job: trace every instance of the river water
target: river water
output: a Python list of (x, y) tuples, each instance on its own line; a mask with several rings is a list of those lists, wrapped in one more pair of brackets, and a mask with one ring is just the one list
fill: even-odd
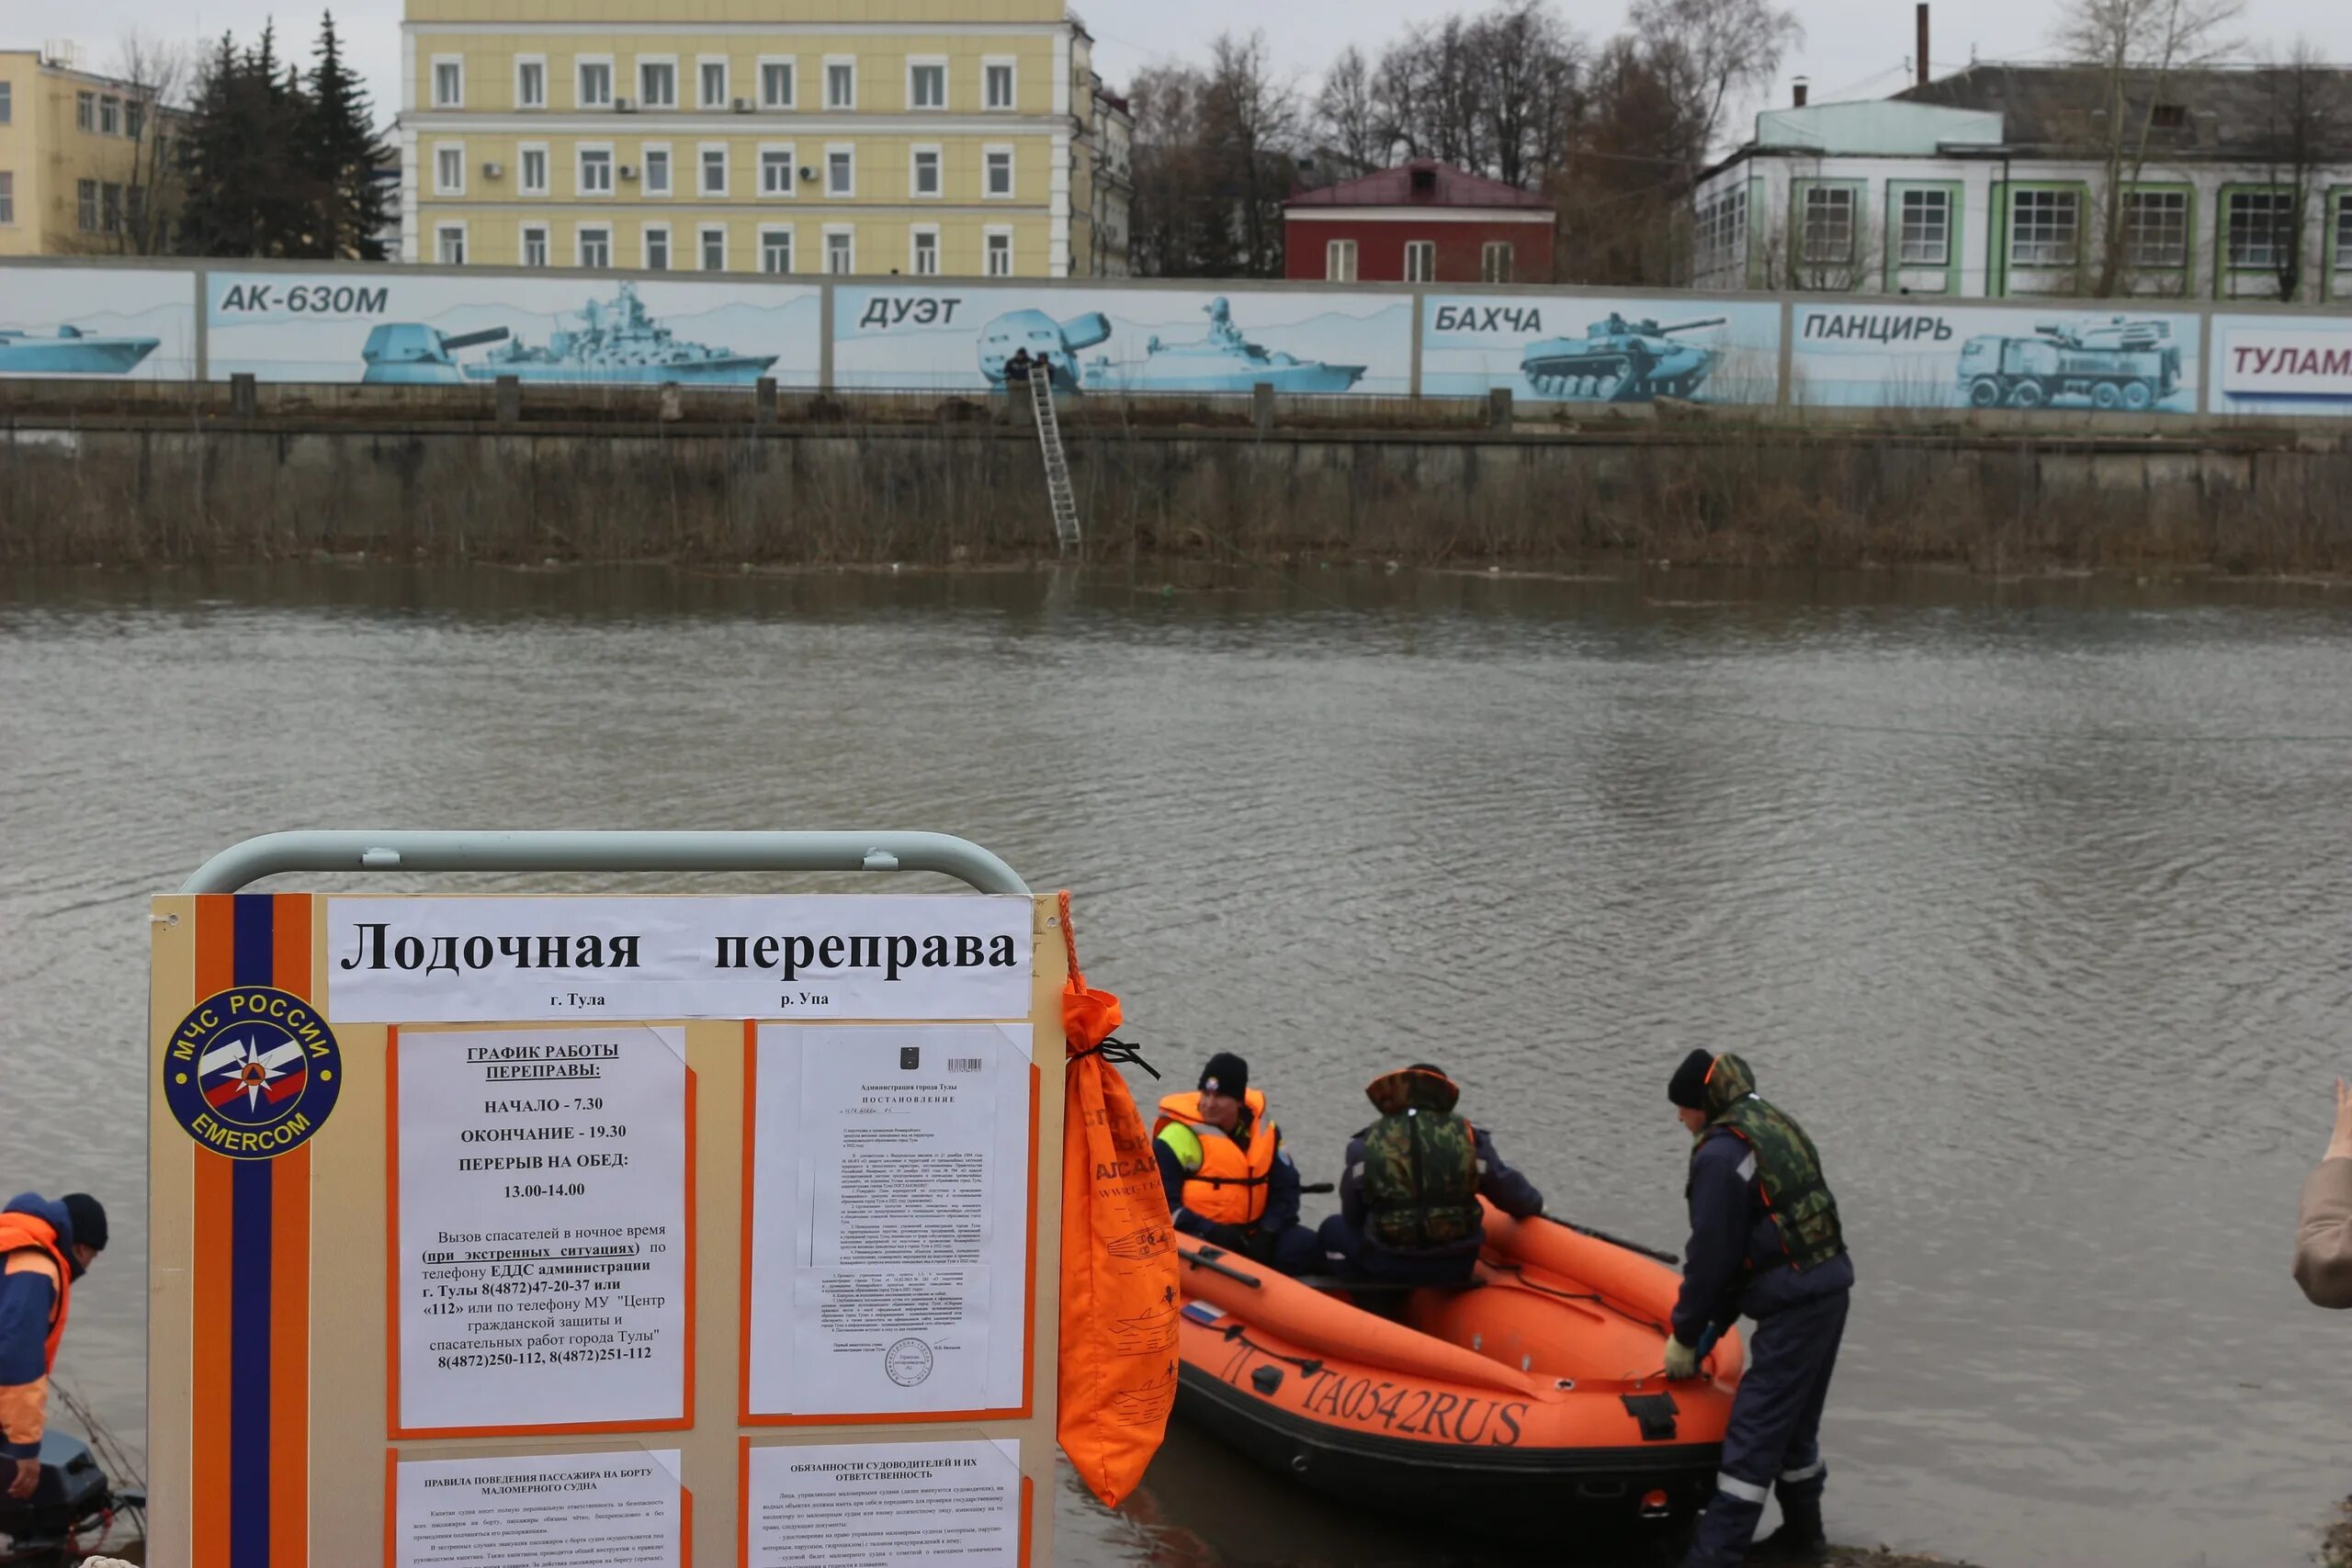
[[(1465, 1084), (1464, 1108), (1569, 1215), (1678, 1246), (1684, 1140), (1662, 1098), (1667, 1073), (1690, 1046), (1737, 1047), (1823, 1145), (1862, 1278), (1826, 1429), (1832, 1531), (1993, 1564), (2297, 1564), (2346, 1480), (2349, 1325), (2305, 1306), (2286, 1274), (2298, 1182), (2326, 1140), (2331, 1076), (2352, 1064), (2352, 884), (2337, 857), (2352, 816), (2352, 620), (2328, 589), (1906, 578), (1759, 580), (1657, 573), (1594, 580), (1343, 570), (1226, 583), (1023, 575), (756, 578), (301, 569), (269, 573), (64, 576), (0, 582), (0, 1182), (110, 1195), (118, 1240), (78, 1306), (64, 1366), (109, 1422), (135, 1435), (141, 1418), (143, 904), (220, 844), (284, 826), (909, 827), (967, 834), (1041, 886), (1076, 888), (1084, 957), (1182, 1086), (1214, 1048), (1245, 1053), (1310, 1179), (1330, 1177), (1377, 1069), (1430, 1057)], [(1484, 1555), (1347, 1517), (1179, 1431), (1139, 1496), (1117, 1517), (1063, 1488), (1062, 1557), (1084, 1564), (1432, 1563)]]

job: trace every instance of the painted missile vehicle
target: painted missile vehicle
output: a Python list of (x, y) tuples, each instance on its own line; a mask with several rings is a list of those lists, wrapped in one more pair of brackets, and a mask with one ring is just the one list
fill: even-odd
[(1120, 363), (1100, 355), (1085, 367), (1084, 384), (1097, 389), (1150, 392), (1168, 391), (1247, 393), (1261, 382), (1284, 394), (1347, 392), (1364, 374), (1368, 367), (1303, 360), (1249, 341), (1232, 320), (1228, 299), (1218, 296), (1204, 308), (1210, 319), (1207, 337), (1192, 343), (1168, 344), (1155, 334), (1148, 340), (1143, 359)]
[(624, 280), (611, 301), (591, 300), (573, 316), (579, 326), (552, 331), (545, 346), (529, 346), (517, 340), (460, 367), (467, 378), (488, 380), (509, 375), (526, 381), (619, 384), (749, 384), (774, 364), (776, 355), (738, 355), (728, 349), (680, 339), (648, 314), (632, 284)]
[(1589, 324), (1585, 338), (1552, 338), (1529, 344), (1522, 355), (1521, 373), (1537, 392), (1555, 398), (1618, 402), (1648, 401), (1659, 396), (1690, 398), (1711, 372), (1718, 355), (1710, 348), (1676, 340), (1675, 334), (1724, 324), (1725, 318), (1708, 318), (1661, 325), (1654, 317), (1630, 321), (1613, 310), (1606, 319)]
[(2107, 320), (2036, 322), (2033, 336), (1977, 335), (1962, 344), (1957, 376), (1971, 406), (2032, 409), (2064, 400), (2086, 400), (2098, 410), (2144, 411), (2164, 400), (2179, 387), (2182, 375), (2181, 355), (2165, 321), (2129, 319), (2119, 315)]
[(375, 325), (363, 347), (363, 383), (383, 385), (455, 384), (463, 378), (456, 355), (458, 350), (507, 340), (510, 332), (503, 326), (463, 333), (446, 333), (418, 322), (392, 322)]
[(1093, 311), (1060, 322), (1040, 310), (1023, 309), (999, 315), (983, 328), (978, 340), (979, 369), (992, 386), (1001, 386), (1005, 378), (1005, 364), (1024, 348), (1033, 361), (1044, 358), (1057, 391), (1080, 390), (1079, 353), (1106, 342), (1114, 330), (1106, 315)]
[(88, 333), (72, 325), (60, 325), (53, 335), (39, 336), (19, 330), (0, 330), (0, 375), (119, 376), (129, 373), (159, 345), (154, 337), (109, 336)]

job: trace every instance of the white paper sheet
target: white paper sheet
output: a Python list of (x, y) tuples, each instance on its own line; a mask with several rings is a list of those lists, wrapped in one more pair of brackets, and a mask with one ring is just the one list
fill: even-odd
[(743, 1568), (907, 1568), (910, 1565), (953, 1564), (957, 1568), (1014, 1568), (1019, 1560), (1020, 1479), (1017, 1441), (993, 1440), (752, 1448), (744, 1505), (750, 1551)]
[(627, 1423), (681, 1418), (684, 1413), (686, 1210), (685, 1068), (681, 1028), (621, 1027), (401, 1032), (398, 1042), (401, 1400), (397, 1424), (405, 1430)]
[(754, 1153), (751, 1402), (753, 1414), (870, 1414), (1001, 1409), (1020, 1405), (1028, 1292), (1029, 1032), (1027, 1025), (769, 1026), (760, 1030)]
[(395, 1466), (395, 1568), (678, 1568), (683, 1555), (684, 1517), (679, 1450), (548, 1455), (507, 1454), (477, 1459), (406, 1461)]
[(509, 897), (340, 896), (327, 900), (328, 1012), (336, 1023), (622, 1021), (752, 1018), (1024, 1019), (1031, 1013), (1034, 903), (1020, 896), (803, 896)]

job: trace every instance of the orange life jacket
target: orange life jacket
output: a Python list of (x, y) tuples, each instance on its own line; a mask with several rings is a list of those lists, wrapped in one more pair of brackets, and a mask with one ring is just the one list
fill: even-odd
[(1197, 1090), (1163, 1097), (1153, 1130), (1154, 1138), (1172, 1122), (1189, 1126), (1200, 1141), (1203, 1156), (1201, 1167), (1188, 1176), (1181, 1195), (1182, 1205), (1205, 1220), (1218, 1224), (1250, 1226), (1262, 1217), (1269, 1201), (1267, 1185), (1279, 1146), (1279, 1131), (1268, 1114), (1263, 1091), (1251, 1088), (1243, 1095), (1250, 1123), (1250, 1142), (1246, 1150), (1220, 1129), (1202, 1120)]
[(23, 1249), (37, 1249), (45, 1254), (56, 1268), (56, 1289), (45, 1346), (46, 1366), (52, 1370), (68, 1316), (73, 1268), (59, 1243), (54, 1227), (37, 1215), (19, 1212), (0, 1213), (0, 1258)]

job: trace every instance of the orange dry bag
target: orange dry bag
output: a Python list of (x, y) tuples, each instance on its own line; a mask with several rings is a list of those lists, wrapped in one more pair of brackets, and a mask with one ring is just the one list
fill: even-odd
[(1067, 1051), (1062, 1208), (1058, 1439), (1083, 1482), (1107, 1506), (1115, 1506), (1136, 1486), (1160, 1444), (1177, 1385), (1179, 1311), (1178, 1269), (1170, 1222), (1148, 1134), (1121, 1075), (1102, 1050), (1122, 1018), (1116, 996), (1086, 988), (1070, 931), (1069, 893), (1062, 893), (1059, 909), (1069, 961), (1063, 1004)]

